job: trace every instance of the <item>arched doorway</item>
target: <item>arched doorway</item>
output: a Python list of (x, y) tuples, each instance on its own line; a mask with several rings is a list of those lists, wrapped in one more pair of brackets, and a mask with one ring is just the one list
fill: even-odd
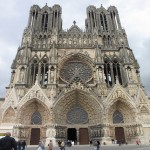
[(67, 140), (74, 141), (76, 144), (77, 139), (77, 135), (76, 130), (75, 128), (68, 128), (67, 133)]
[(124, 128), (122, 127), (115, 127), (115, 136), (118, 143), (121, 142), (121, 143), (125, 143), (125, 141)]
[[(21, 124), (25, 127), (19, 128), (21, 127), (16, 127), (19, 133), (23, 133), (18, 136), (15, 138), (22, 139), (26, 140), (27, 144), (36, 145), (37, 145), (40, 139), (45, 140), (46, 140), (46, 132), (47, 128), (44, 127), (47, 123), (51, 122), (52, 115), (51, 114), (47, 106), (39, 100), (35, 98), (30, 100), (29, 100), (20, 107), (19, 112), (17, 118), (20, 124)], [(24, 132), (24, 136), (23, 134)]]
[(30, 145), (38, 145), (40, 138), (40, 128), (33, 128), (32, 127), (31, 132)]
[(89, 136), (88, 129), (86, 128), (80, 128), (79, 131), (79, 144), (82, 145), (89, 144)]
[(128, 135), (124, 133), (127, 131), (123, 129), (126, 129), (127, 125), (127, 124), (131, 123), (136, 122), (136, 117), (134, 116), (136, 116), (135, 112), (136, 112), (134, 105), (133, 106), (131, 102), (127, 100), (122, 98), (117, 98), (119, 99), (114, 99), (109, 107), (108, 112), (108, 114), (109, 122), (113, 124), (114, 128), (112, 130), (110, 127), (110, 129), (112, 132), (114, 136), (113, 138), (114, 138), (118, 141), (125, 142), (129, 142), (125, 140), (130, 140), (126, 136)]

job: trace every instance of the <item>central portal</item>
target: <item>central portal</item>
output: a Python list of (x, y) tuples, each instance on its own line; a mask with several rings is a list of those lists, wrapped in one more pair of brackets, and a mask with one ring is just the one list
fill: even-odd
[(115, 133), (116, 139), (118, 142), (125, 143), (125, 141), (124, 128), (122, 127), (115, 127)]
[(31, 130), (31, 134), (30, 145), (38, 145), (40, 138), (40, 128), (32, 128)]
[(74, 128), (68, 128), (67, 135), (67, 139), (71, 141), (74, 141), (75, 145), (77, 141), (77, 136), (76, 129)]
[(90, 144), (89, 143), (89, 136), (88, 129), (86, 128), (80, 128), (79, 131), (79, 141), (80, 145)]

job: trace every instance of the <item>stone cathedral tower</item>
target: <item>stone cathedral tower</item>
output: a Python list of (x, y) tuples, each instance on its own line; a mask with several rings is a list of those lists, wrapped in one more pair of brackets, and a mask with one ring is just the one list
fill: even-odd
[(73, 140), (77, 144), (88, 144), (90, 140), (101, 140), (102, 142), (110, 143), (111, 139), (122, 140), (123, 142), (134, 143), (136, 138), (140, 138), (143, 143), (146, 143), (150, 136), (150, 102), (140, 80), (140, 75), (138, 62), (135, 58), (132, 50), (129, 46), (127, 36), (125, 31), (121, 25), (119, 15), (116, 7), (112, 6), (106, 9), (102, 6), (98, 8), (94, 6), (89, 6), (86, 11), (87, 15), (85, 22), (85, 31), (81, 30), (74, 21), (72, 26), (67, 30), (62, 30), (62, 9), (58, 4), (51, 7), (45, 5), (42, 9), (37, 5), (33, 5), (30, 10), (28, 24), (24, 31), (21, 44), (17, 51), (16, 56), (11, 66), (12, 72), (10, 83), (7, 88), (5, 100), (0, 100), (0, 134), (10, 130), (17, 141), (18, 139), (26, 140), (28, 144), (37, 144), (40, 138), (47, 143), (50, 139), (56, 142), (59, 140)]

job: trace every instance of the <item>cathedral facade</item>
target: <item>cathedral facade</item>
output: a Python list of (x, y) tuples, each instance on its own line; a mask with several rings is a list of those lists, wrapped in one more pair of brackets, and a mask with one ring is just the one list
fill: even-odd
[(74, 21), (72, 26), (67, 30), (62, 29), (62, 9), (58, 4), (50, 7), (46, 4), (42, 9), (37, 5), (33, 5), (30, 10), (28, 24), (24, 31), (21, 44), (18, 49), (14, 60), (11, 67), (12, 71), (10, 83), (6, 90), (6, 98), (0, 100), (0, 134), (10, 130), (16, 140), (26, 140), (27, 144), (36, 145), (40, 138), (47, 143), (51, 140), (55, 143), (60, 140), (71, 140), (78, 144), (88, 144), (90, 140), (98, 140), (107, 144), (111, 143), (112, 139), (123, 142), (134, 143), (137, 138), (143, 143), (148, 143), (150, 135), (150, 101), (141, 82), (140, 77), (139, 66), (131, 48), (129, 46), (126, 31), (122, 28), (118, 12), (116, 7), (112, 6), (106, 9), (102, 6), (98, 8), (91, 6), (87, 7), (87, 17), (85, 21), (85, 31), (81, 30)]

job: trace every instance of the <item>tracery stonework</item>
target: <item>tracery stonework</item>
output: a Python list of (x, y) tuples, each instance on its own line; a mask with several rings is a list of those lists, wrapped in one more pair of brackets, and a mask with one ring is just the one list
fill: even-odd
[(72, 124), (78, 124), (87, 123), (88, 121), (88, 114), (81, 108), (79, 107), (75, 107), (71, 109), (67, 114), (67, 121)]
[(82, 80), (86, 82), (92, 77), (92, 69), (86, 64), (81, 61), (75, 60), (70, 60), (72, 61), (68, 61), (67, 63), (63, 64), (65, 65), (61, 68), (60, 73), (60, 77), (64, 80), (68, 82), (74, 79), (74, 80), (78, 81), (78, 79)]
[[(11, 66), (12, 71), (11, 80), (6, 90), (6, 97), (0, 100), (0, 133), (11, 131), (16, 140), (24, 140), (29, 144), (37, 145), (41, 138), (47, 145), (51, 139), (55, 145), (60, 139), (65, 141), (70, 140), (74, 141), (78, 144), (88, 144), (90, 140), (101, 140), (101, 143), (105, 142), (107, 144), (111, 143), (111, 139), (121, 140), (128, 143), (134, 143), (136, 138), (140, 138), (143, 144), (148, 143), (150, 132), (150, 102), (145, 90), (141, 83), (140, 76), (139, 65), (134, 55), (132, 50), (129, 46), (127, 36), (125, 31), (122, 27), (117, 8), (115, 6), (111, 6), (106, 9), (101, 5), (98, 9), (94, 5), (87, 7), (87, 17), (85, 23), (85, 31), (81, 30), (75, 21), (71, 27), (67, 30), (62, 29), (62, 9), (58, 4), (51, 7), (46, 5), (41, 8), (37, 5), (33, 5), (30, 10), (28, 24), (24, 31), (21, 43), (19, 47), (15, 58)], [(82, 140), (82, 136), (90, 138)], [(118, 133), (125, 133), (118, 136)]]

